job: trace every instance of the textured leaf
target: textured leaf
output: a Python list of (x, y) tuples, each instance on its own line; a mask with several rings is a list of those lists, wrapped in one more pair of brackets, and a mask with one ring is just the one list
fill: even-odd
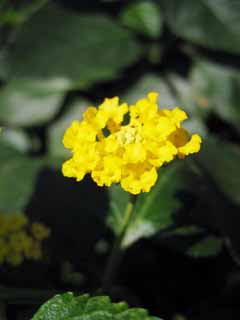
[(149, 316), (148, 312), (144, 309), (140, 308), (131, 308), (129, 309), (127, 304), (123, 302), (117, 303), (112, 303), (107, 296), (90, 297), (89, 295), (84, 295), (76, 297), (71, 293), (66, 293), (61, 295), (57, 295), (41, 306), (37, 313), (33, 316), (32, 320), (109, 320), (156, 320), (160, 320), (160, 318), (154, 317)]
[(147, 1), (143, 0), (143, 1), (134, 2), (127, 6), (123, 11), (121, 15), (121, 19), (124, 25), (142, 34), (155, 38), (159, 37), (162, 31), (162, 18), (159, 6), (155, 2), (151, 1)]
[(180, 201), (176, 197), (176, 193), (179, 189), (182, 183), (179, 171), (180, 169), (180, 164), (172, 164), (170, 167), (160, 168), (159, 175), (157, 183), (149, 193), (139, 195), (127, 230), (124, 238), (122, 244), (125, 248), (141, 238), (145, 237), (149, 237), (171, 225), (173, 221), (173, 212), (180, 207)]
[(185, 0), (181, 1), (177, 0), (164, 0), (162, 3), (165, 13), (165, 19), (174, 33), (194, 43), (213, 49), (220, 49), (239, 54), (240, 50), (239, 36), (240, 32), (240, 2), (235, 0), (198, 0), (200, 1)]
[(15, 211), (19, 211), (23, 210), (32, 194), (34, 187), (36, 176), (41, 165), (41, 161), (38, 159), (32, 159), (23, 155), (12, 148), (8, 146), (4, 143), (0, 141), (0, 146), (1, 150), (0, 157), (0, 209), (6, 212)]
[(53, 125), (50, 126), (49, 131), (49, 151), (51, 156), (60, 157), (64, 159), (68, 157), (69, 157), (70, 154), (68, 150), (64, 147), (62, 142), (63, 136), (66, 130), (70, 125), (73, 120), (81, 120), (82, 118), (82, 114), (86, 107), (87, 107), (91, 104), (88, 101), (79, 99), (79, 100), (74, 101), (74, 103), (68, 107), (67, 111), (66, 112), (59, 120), (55, 121)]
[[(16, 40), (8, 54), (7, 59), (10, 77), (31, 78), (46, 81), (46, 85), (54, 89), (57, 83), (57, 89), (68, 89), (74, 87), (84, 87), (95, 81), (106, 80), (116, 77), (123, 68), (133, 63), (139, 58), (140, 52), (139, 46), (127, 31), (121, 28), (110, 19), (100, 14), (92, 15), (80, 14), (78, 15), (70, 11), (61, 9), (56, 6), (52, 6), (46, 9), (42, 9), (28, 20), (19, 31)], [(27, 64), (22, 62), (27, 60)]]
[(49, 93), (39, 87), (35, 86), (31, 83), (23, 81), (13, 81), (8, 84), (0, 89), (0, 119), (3, 123), (14, 126), (31, 126), (41, 124), (53, 118), (59, 109), (64, 96), (63, 93)]
[(201, 153), (199, 154), (198, 161), (205, 169), (215, 182), (217, 187), (229, 197), (233, 201), (237, 204), (240, 204), (240, 173), (239, 169), (240, 159), (240, 150), (237, 146), (223, 141), (215, 137), (209, 137), (204, 143)]
[(219, 238), (213, 236), (209, 236), (196, 243), (190, 247), (187, 251), (187, 254), (191, 256), (196, 258), (201, 257), (205, 257), (214, 256), (220, 253), (222, 246), (222, 240)]

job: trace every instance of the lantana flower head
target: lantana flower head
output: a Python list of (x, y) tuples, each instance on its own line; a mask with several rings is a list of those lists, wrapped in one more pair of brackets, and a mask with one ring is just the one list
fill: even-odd
[(178, 107), (174, 109), (159, 109), (157, 102), (158, 94), (154, 92), (150, 92), (147, 97), (139, 100), (133, 105), (128, 106), (126, 103), (120, 104), (118, 97), (110, 98), (105, 99), (98, 109), (94, 107), (88, 107), (83, 116), (83, 121), (77, 121), (76, 119), (66, 131), (63, 139), (63, 143), (66, 148), (71, 150), (72, 157), (64, 163), (62, 169), (64, 176), (74, 178), (78, 181), (82, 180), (86, 174), (90, 174), (93, 180), (100, 186), (110, 186), (114, 183), (120, 183), (123, 189), (133, 194), (138, 194), (142, 192), (149, 192), (156, 182), (158, 175), (157, 170), (162, 166), (178, 157), (181, 159), (200, 150), (201, 138), (198, 134), (194, 134), (190, 137), (189, 133), (181, 126), (182, 121), (187, 119), (186, 113)]

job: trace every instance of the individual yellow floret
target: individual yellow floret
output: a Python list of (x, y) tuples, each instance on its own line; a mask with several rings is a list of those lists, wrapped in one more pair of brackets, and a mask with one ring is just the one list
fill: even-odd
[(50, 229), (43, 225), (44, 224), (38, 223), (34, 222), (36, 223), (32, 223), (31, 230), (31, 232), (35, 239), (39, 240), (43, 240), (49, 237), (50, 233)]
[(154, 92), (150, 92), (147, 97), (139, 100), (133, 105), (129, 106), (125, 103), (119, 105), (119, 98), (115, 97), (110, 99), (105, 99), (103, 103), (98, 108), (94, 107), (89, 107), (85, 112), (81, 122), (75, 120), (67, 130), (63, 138), (64, 146), (72, 151), (72, 157), (64, 163), (62, 169), (64, 176), (75, 178), (78, 181), (82, 180), (86, 174), (90, 174), (93, 180), (100, 186), (109, 186), (114, 183), (120, 183), (123, 189), (133, 194), (138, 194), (142, 192), (149, 192), (156, 182), (158, 177), (157, 170), (165, 164), (173, 160), (177, 157), (182, 158), (200, 150), (201, 139), (199, 135), (194, 134), (191, 138), (186, 130), (181, 127), (181, 122), (187, 119), (187, 114), (178, 107), (171, 109), (159, 109), (157, 102), (158, 94)]

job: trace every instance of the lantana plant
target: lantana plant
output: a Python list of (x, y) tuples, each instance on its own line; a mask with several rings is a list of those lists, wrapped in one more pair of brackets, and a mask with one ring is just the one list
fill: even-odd
[[(128, 195), (129, 200), (122, 214), (123, 222), (118, 230), (115, 243), (106, 266), (102, 287), (103, 291), (108, 291), (113, 281), (120, 260), (123, 241), (133, 214), (139, 214), (135, 208), (137, 197), (142, 193), (148, 193), (145, 202), (150, 198), (153, 186), (157, 183), (158, 176), (163, 166), (177, 158), (183, 159), (189, 155), (199, 152), (202, 140), (198, 134), (191, 135), (181, 125), (183, 121), (187, 119), (187, 114), (178, 107), (171, 109), (160, 109), (157, 102), (158, 94), (154, 92), (150, 92), (147, 97), (139, 100), (132, 106), (125, 103), (119, 103), (119, 97), (106, 98), (98, 108), (91, 106), (84, 112), (82, 121), (74, 120), (63, 136), (63, 145), (71, 151), (72, 157), (62, 165), (63, 176), (81, 181), (88, 174), (99, 187), (109, 187), (117, 183)], [(33, 319), (39, 320), (51, 319), (46, 317), (47, 313), (51, 311), (55, 304), (55, 299), (59, 300), (60, 307), (66, 307), (70, 315), (72, 314), (69, 306), (73, 303), (77, 305), (77, 300), (82, 298), (71, 298), (71, 303), (64, 298), (60, 296), (42, 306)], [(133, 319), (129, 316), (132, 311), (136, 319), (151, 319), (144, 310), (142, 316), (137, 309), (129, 312), (125, 311), (116, 315), (116, 319)], [(72, 315), (79, 315), (79, 320), (84, 318), (86, 309), (82, 309)], [(52, 316), (51, 320), (58, 320)], [(66, 319), (72, 319), (69, 315)]]

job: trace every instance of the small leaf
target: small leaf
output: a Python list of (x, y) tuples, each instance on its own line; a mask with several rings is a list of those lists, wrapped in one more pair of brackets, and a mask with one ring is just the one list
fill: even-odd
[(239, 35), (240, 29), (240, 5), (239, 1), (233, 0), (201, 0), (197, 1), (187, 0), (183, 1), (175, 0), (165, 0), (161, 3), (165, 12), (165, 19), (172, 31), (177, 34), (177, 35), (195, 43), (215, 50), (218, 49), (234, 53), (239, 53), (240, 51)]
[[(139, 59), (141, 51), (139, 46), (128, 31), (121, 28), (113, 21), (109, 18), (100, 14), (91, 15), (83, 14), (77, 14), (71, 11), (61, 9), (56, 5), (52, 5), (39, 11), (23, 24), (17, 35), (16, 39), (8, 53), (6, 60), (10, 77), (25, 79), (33, 79), (44, 80), (53, 90), (56, 83), (61, 85), (61, 89), (80, 88), (86, 87), (96, 81), (100, 81), (112, 79), (119, 75), (122, 69), (133, 63)], [(22, 62), (27, 60), (27, 64)]]
[(152, 1), (147, 1), (143, 0), (143, 1), (134, 2), (127, 6), (123, 11), (121, 15), (121, 20), (123, 24), (139, 33), (155, 38), (159, 37), (162, 31), (162, 18), (160, 9), (158, 5)]
[(23, 127), (37, 125), (41, 124), (52, 119), (59, 109), (64, 95), (63, 93), (48, 93), (40, 88), (35, 87), (31, 84), (23, 81), (17, 81), (17, 80), (9, 83), (0, 89), (0, 120), (4, 123), (13, 126), (21, 126)]
[(174, 211), (180, 207), (180, 201), (176, 198), (176, 194), (182, 184), (181, 178), (179, 173), (180, 165), (172, 165), (164, 168), (160, 168), (159, 175), (157, 183), (149, 193), (139, 195), (128, 227), (124, 238), (122, 244), (125, 248), (141, 238), (152, 236), (159, 231), (164, 229), (172, 224)]
[(15, 211), (19, 211), (23, 210), (30, 198), (33, 192), (34, 188), (35, 180), (38, 172), (41, 166), (41, 159), (32, 159), (28, 157), (23, 155), (11, 147), (7, 146), (5, 143), (0, 141), (0, 146), (1, 150), (0, 155), (0, 209), (6, 212)]
[(161, 320), (160, 318), (154, 317), (149, 316), (147, 310), (140, 308), (128, 308), (127, 304), (122, 302), (118, 303), (112, 303), (109, 297), (105, 296), (90, 297), (90, 296), (85, 294), (81, 296), (76, 297), (71, 293), (69, 292), (61, 295), (57, 295), (41, 306), (37, 313), (33, 316), (32, 320), (86, 320), (139, 320), (137, 319), (145, 320)]
[(213, 236), (209, 236), (196, 243), (189, 248), (186, 253), (191, 256), (196, 258), (205, 257), (214, 256), (220, 253), (222, 246), (222, 240), (219, 238)]
[(168, 236), (190, 236), (198, 234), (201, 234), (203, 231), (204, 230), (196, 226), (192, 225), (190, 226), (186, 226), (178, 227), (172, 230), (166, 232), (165, 234)]

